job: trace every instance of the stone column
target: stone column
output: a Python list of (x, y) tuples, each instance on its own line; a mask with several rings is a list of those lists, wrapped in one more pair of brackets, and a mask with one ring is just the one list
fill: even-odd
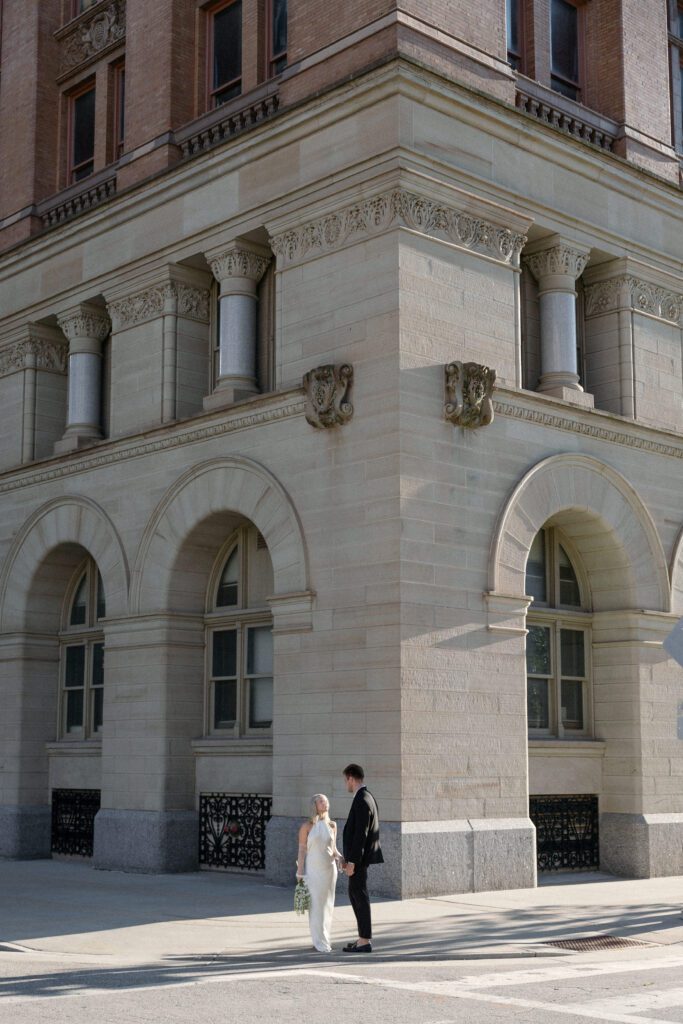
[(576, 281), (585, 268), (589, 257), (589, 251), (572, 243), (568, 243), (556, 234), (527, 248), (525, 261), (539, 285), (539, 295), (541, 330), (541, 374), (538, 391), (583, 405), (592, 406), (592, 397), (583, 394), (577, 369)]
[(101, 347), (110, 330), (110, 320), (106, 313), (98, 307), (83, 303), (59, 317), (59, 324), (69, 343), (67, 424), (63, 438), (55, 444), (55, 453), (59, 454), (80, 448), (101, 438)]
[(256, 375), (257, 323), (257, 286), (270, 261), (268, 250), (237, 239), (219, 252), (207, 254), (212, 271), (220, 286), (219, 307), (219, 360), (218, 377), (213, 394), (204, 399), (204, 407), (209, 410), (227, 405), (258, 392)]

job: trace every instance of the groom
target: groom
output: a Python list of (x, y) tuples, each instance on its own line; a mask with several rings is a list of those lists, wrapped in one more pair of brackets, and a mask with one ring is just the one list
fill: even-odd
[(344, 947), (344, 952), (355, 953), (372, 953), (371, 911), (367, 885), (367, 865), (384, 862), (379, 840), (379, 814), (375, 799), (365, 786), (363, 769), (353, 762), (344, 769), (343, 774), (345, 778), (347, 791), (355, 795), (343, 831), (343, 869), (349, 879), (349, 897), (357, 922), (359, 936), (358, 940)]

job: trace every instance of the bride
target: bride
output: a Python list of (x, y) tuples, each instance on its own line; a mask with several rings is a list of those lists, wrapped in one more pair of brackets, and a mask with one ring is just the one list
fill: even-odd
[(331, 952), (330, 935), (338, 869), (337, 864), (343, 859), (336, 846), (337, 826), (329, 817), (329, 802), (325, 794), (316, 794), (311, 801), (311, 817), (300, 827), (296, 878), (305, 878), (311, 897), (309, 916), (309, 925), (314, 948), (320, 952)]

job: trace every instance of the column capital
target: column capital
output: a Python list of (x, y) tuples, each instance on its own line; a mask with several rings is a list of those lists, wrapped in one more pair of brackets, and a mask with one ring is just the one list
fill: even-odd
[(567, 241), (556, 234), (526, 248), (523, 260), (543, 290), (574, 291), (576, 279), (581, 276), (589, 260), (590, 250), (576, 243)]
[(271, 255), (267, 249), (258, 245), (238, 239), (231, 242), (217, 250), (209, 251), (206, 256), (214, 276), (222, 286), (225, 281), (237, 279), (246, 279), (256, 285), (264, 274), (271, 259)]
[(110, 331), (111, 326), (109, 316), (101, 307), (86, 303), (82, 303), (59, 315), (58, 320), (60, 328), (69, 341), (71, 352), (76, 346), (76, 351), (99, 351), (99, 347)]

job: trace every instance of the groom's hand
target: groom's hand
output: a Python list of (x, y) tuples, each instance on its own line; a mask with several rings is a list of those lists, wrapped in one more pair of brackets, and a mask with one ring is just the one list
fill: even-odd
[(346, 862), (344, 869), (345, 874), (350, 878), (354, 874), (355, 866), (352, 862)]

